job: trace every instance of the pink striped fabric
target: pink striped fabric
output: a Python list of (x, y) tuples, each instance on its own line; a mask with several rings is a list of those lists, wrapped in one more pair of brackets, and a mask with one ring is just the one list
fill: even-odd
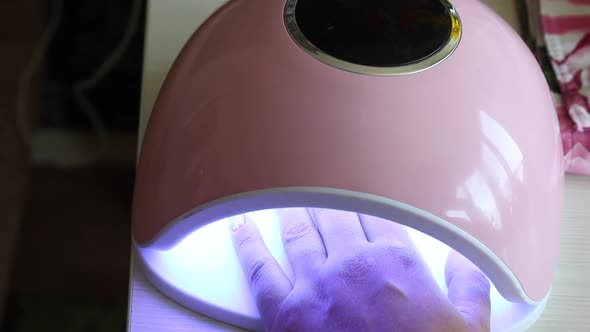
[[(538, 0), (539, 4), (544, 40), (557, 81), (559, 85), (560, 93), (554, 97), (561, 128), (565, 159), (566, 171), (572, 173), (590, 175), (590, 0)], [(539, 15), (539, 13), (529, 12), (529, 15)]]

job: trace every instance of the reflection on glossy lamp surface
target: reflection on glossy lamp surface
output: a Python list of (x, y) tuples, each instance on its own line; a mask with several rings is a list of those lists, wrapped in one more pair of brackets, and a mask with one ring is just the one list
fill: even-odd
[(492, 280), (492, 330), (497, 331), (522, 331), (529, 327), (542, 312), (550, 292), (558, 254), (561, 220), (563, 169), (558, 126), (547, 84), (533, 56), (516, 33), (487, 7), (476, 0), (361, 1), (301, 0), (217, 0), (219, 6), (192, 36), (174, 64), (160, 92), (143, 143), (138, 167), (133, 209), (133, 239), (143, 272), (159, 290), (187, 307), (217, 319), (249, 329), (261, 329), (259, 316), (232, 246), (226, 218), (249, 212), (261, 230), (267, 245), (288, 275), (291, 269), (283, 251), (276, 209), (291, 207), (319, 207), (346, 210), (380, 217), (406, 226), (444, 292), (444, 262), (451, 246), (477, 265)]

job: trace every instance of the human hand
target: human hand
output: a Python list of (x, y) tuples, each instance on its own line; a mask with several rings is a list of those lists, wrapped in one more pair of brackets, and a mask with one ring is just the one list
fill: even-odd
[(243, 270), (246, 274), (267, 331), (450, 331), (454, 332), (473, 331), (490, 331), (490, 283), (481, 271), (453, 250), (448, 258), (445, 273), (448, 290), (448, 298), (440, 289), (426, 264), (415, 248), (404, 226), (383, 219), (335, 210), (294, 208), (279, 210), (282, 237), (286, 253), (294, 273), (293, 283), (289, 279), (266, 247), (256, 226), (247, 215), (233, 218), (232, 223), (234, 246)]

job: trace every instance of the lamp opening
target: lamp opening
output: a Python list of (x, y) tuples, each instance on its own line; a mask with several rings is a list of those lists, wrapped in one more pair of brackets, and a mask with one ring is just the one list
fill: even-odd
[[(249, 288), (247, 280), (240, 267), (232, 242), (229, 218), (224, 218), (199, 228), (189, 233), (173, 246), (166, 250), (149, 247), (138, 247), (141, 264), (148, 278), (162, 291), (180, 303), (196, 311), (226, 322), (249, 329), (258, 330), (262, 329), (257, 308)], [(535, 305), (531, 304), (510, 302), (501, 295), (495, 285), (491, 281), (492, 325), (493, 331), (520, 331), (526, 329), (537, 319), (545, 305), (545, 301)], [(427, 264), (442, 292), (447, 293), (444, 271), (447, 257), (451, 249), (450, 246), (422, 232), (405, 225), (412, 241)], [(248, 216), (255, 222), (267, 247), (292, 281), (293, 274), (283, 247), (278, 209), (266, 209), (257, 211), (248, 212)]]

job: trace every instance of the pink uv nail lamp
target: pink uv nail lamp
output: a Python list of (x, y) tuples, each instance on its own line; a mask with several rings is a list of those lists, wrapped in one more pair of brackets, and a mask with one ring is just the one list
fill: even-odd
[(197, 30), (178, 57), (159, 94), (141, 150), (133, 208), (133, 239), (140, 266), (149, 280), (162, 292), (192, 310), (243, 328), (261, 330), (260, 316), (233, 251), (227, 217), (250, 212), (271, 251), (289, 275), (289, 264), (282, 247), (276, 209), (288, 207), (323, 207), (369, 214), (406, 225), (444, 292), (444, 262), (450, 247), (460, 252), (486, 273), (492, 283), (492, 330), (497, 331), (523, 331), (541, 315), (549, 295), (557, 262), (561, 220), (563, 174), (559, 131), (548, 86), (532, 54), (506, 23), (478, 0), (341, 0), (218, 0), (219, 6)]

